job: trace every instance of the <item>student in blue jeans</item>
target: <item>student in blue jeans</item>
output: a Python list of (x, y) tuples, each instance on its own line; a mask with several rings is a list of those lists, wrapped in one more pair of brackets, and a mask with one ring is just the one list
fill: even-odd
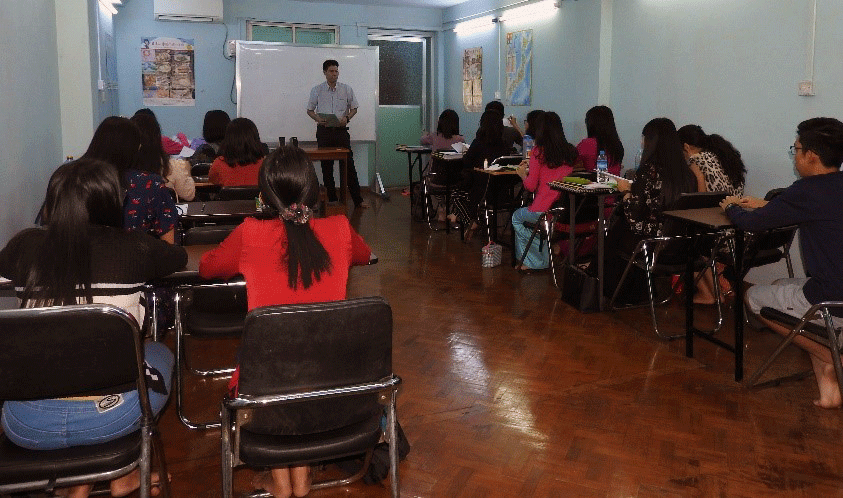
[[(85, 158), (60, 166), (50, 179), (45, 204), (46, 227), (26, 229), (15, 236), (0, 253), (0, 275), (13, 281), (24, 308), (85, 303), (105, 303), (121, 307), (142, 323), (144, 311), (139, 302), (144, 282), (164, 276), (183, 267), (187, 260), (184, 249), (139, 232), (128, 232), (123, 229), (123, 196), (117, 171), (112, 165), (98, 160)], [(139, 429), (141, 413), (137, 390), (103, 395), (32, 401), (5, 401), (2, 410), (2, 428), (10, 441), (24, 448), (43, 450), (104, 443), (121, 437)], [(173, 355), (164, 344), (150, 342), (145, 345), (146, 378), (153, 412), (158, 413), (166, 403), (170, 389), (174, 362)], [(125, 496), (140, 487), (138, 469), (111, 482), (111, 496)], [(90, 492), (92, 483), (61, 490), (69, 497), (86, 498)], [(161, 491), (154, 486), (151, 494), (156, 495)]]

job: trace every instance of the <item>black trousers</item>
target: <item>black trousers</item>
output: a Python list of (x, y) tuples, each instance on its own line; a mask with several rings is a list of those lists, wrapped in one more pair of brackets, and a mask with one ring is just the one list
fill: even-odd
[[(347, 128), (333, 127), (325, 127), (318, 124), (316, 135), (318, 147), (342, 147), (351, 150), (350, 141), (350, 136)], [(346, 167), (347, 171), (348, 188), (355, 205), (360, 205), (363, 201), (360, 189), (358, 176), (354, 164), (352, 151), (348, 153), (348, 159)], [(323, 160), (321, 166), (323, 177), (323, 181), (327, 191), (328, 201), (333, 202), (338, 200), (334, 175), (334, 160), (329, 161)]]

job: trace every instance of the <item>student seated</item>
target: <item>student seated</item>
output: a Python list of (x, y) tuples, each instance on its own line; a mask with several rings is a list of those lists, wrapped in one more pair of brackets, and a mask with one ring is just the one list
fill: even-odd
[[(780, 279), (769, 285), (755, 285), (747, 290), (745, 300), (750, 310), (758, 315), (762, 307), (770, 307), (800, 318), (814, 304), (825, 301), (843, 301), (843, 204), (839, 201), (843, 195), (843, 173), (839, 170), (843, 159), (843, 123), (834, 118), (813, 118), (798, 124), (796, 140), (790, 150), (799, 179), (769, 202), (749, 197), (728, 196), (721, 204), (730, 220), (738, 227), (745, 230), (762, 230), (798, 224), (801, 253), (808, 278)], [(843, 403), (828, 349), (804, 337), (798, 336), (792, 341), (807, 351), (810, 355), (819, 390), (819, 397), (813, 404), (823, 408), (839, 408)], [(769, 328), (783, 335), (789, 334), (790, 330), (777, 323), (758, 316)], [(835, 327), (843, 326), (843, 318), (836, 316), (832, 318)]]
[(250, 119), (241, 117), (233, 120), (227, 125), (225, 135), (219, 150), (220, 154), (211, 165), (209, 172), (209, 181), (215, 184), (223, 186), (258, 186), (258, 172), (266, 152), (265, 147), (261, 142), (257, 128)]
[[(17, 234), (0, 253), (0, 275), (13, 281), (16, 288), (24, 290), (19, 294), (22, 307), (31, 307), (93, 303), (113, 304), (127, 311), (142, 324), (145, 313), (139, 302), (143, 283), (166, 275), (184, 267), (188, 259), (183, 248), (171, 245), (142, 233), (124, 231), (121, 187), (117, 170), (110, 164), (93, 159), (83, 158), (59, 167), (50, 179), (44, 209), (46, 227), (27, 229)], [(2, 425), (4, 434), (15, 444), (29, 449), (44, 450), (96, 444), (114, 440), (138, 430), (141, 414), (137, 391), (114, 393), (124, 401), (104, 410), (91, 398), (74, 398), (31, 401), (5, 401), (2, 408)], [(162, 381), (148, 381), (151, 409), (157, 414), (164, 407), (170, 391), (174, 360), (171, 351), (162, 343), (148, 342), (145, 346), (145, 362)], [(111, 482), (111, 496), (125, 496), (140, 486), (138, 469)], [(67, 497), (87, 497), (91, 489), (91, 483), (62, 490)], [(152, 495), (157, 495), (160, 491), (154, 486)]]
[(577, 145), (578, 157), (578, 163), (574, 168), (592, 172), (596, 170), (596, 162), (600, 151), (604, 151), (607, 155), (608, 165), (608, 172), (615, 175), (620, 175), (624, 153), (624, 148), (620, 140), (615, 124), (613, 114), (610, 108), (606, 106), (595, 106), (588, 110), (585, 117), (585, 123), (588, 136)]
[(165, 185), (173, 190), (180, 199), (187, 201), (193, 200), (195, 196), (195, 181), (190, 175), (190, 165), (186, 160), (179, 158), (172, 158), (165, 153), (159, 138), (161, 134), (160, 126), (155, 117), (144, 114), (137, 114), (130, 119), (139, 128), (142, 143), (139, 152), (137, 167), (138, 171), (143, 171), (161, 176), (166, 181)]
[(421, 136), (420, 143), (423, 145), (429, 145), (433, 151), (447, 150), (451, 150), (451, 146), (455, 143), (462, 142), (465, 140), (463, 136), (459, 134), (459, 116), (453, 109), (446, 109), (439, 116), (435, 133), (427, 132)]
[(175, 206), (175, 202), (161, 175), (139, 169), (138, 163), (141, 146), (141, 134), (139, 128), (127, 118), (113, 116), (104, 119), (95, 132), (87, 150), (82, 157), (103, 160), (115, 166), (119, 172), (122, 188), (126, 191), (123, 204), (124, 218), (123, 227), (127, 230), (135, 230), (147, 233), (170, 243), (174, 243), (176, 227), (178, 223), (178, 213)]
[[(436, 131), (436, 133), (427, 132), (421, 136), (420, 143), (423, 145), (429, 145), (432, 151), (453, 150), (451, 146), (456, 143), (464, 142), (464, 137), (459, 134), (459, 116), (453, 109), (446, 109), (439, 115)], [(435, 207), (437, 211), (437, 217), (439, 221), (445, 221), (446, 213), (444, 207), (444, 199), (437, 199), (437, 204)], [(433, 175), (431, 178), (436, 179), (437, 172), (430, 171), (429, 173)], [(445, 184), (444, 180), (439, 184)], [(447, 172), (440, 172), (446, 175)]]
[[(642, 132), (642, 142), (643, 152), (641, 164), (636, 172), (633, 183), (623, 179), (617, 181), (618, 190), (624, 193), (618, 213), (605, 240), (604, 291), (607, 298), (612, 296), (627, 265), (621, 254), (630, 254), (641, 240), (663, 235), (664, 220), (663, 213), (683, 193), (696, 192), (695, 180), (684, 159), (675, 126), (668, 118), (656, 118), (647, 123)], [(626, 304), (643, 302), (647, 297), (646, 278), (643, 270), (633, 266), (625, 280), (624, 286), (618, 294), (617, 302)], [(591, 268), (597, 263), (593, 260)]]
[[(532, 229), (527, 227), (524, 223), (536, 223), (541, 214), (552, 206), (560, 196), (561, 192), (550, 188), (547, 183), (561, 179), (570, 174), (577, 155), (576, 148), (567, 141), (560, 118), (555, 112), (544, 112), (540, 117), (535, 147), (532, 151), (528, 160), (524, 160), (516, 171), (522, 179), (525, 189), (536, 194), (530, 207), (519, 208), (512, 214), (512, 226), (515, 233), (515, 250), (516, 260), (520, 260), (532, 233)], [(549, 248), (535, 239), (531, 245), (522, 265), (518, 270), (546, 269), (549, 265)]]
[(207, 111), (204, 117), (203, 124), (202, 136), (193, 139), (190, 143), (190, 147), (196, 151), (209, 149), (213, 154), (211, 160), (218, 154), (220, 145), (224, 137), (226, 128), (231, 119), (225, 111), (219, 109)]
[(511, 150), (511, 143), (504, 142), (502, 116), (497, 110), (486, 110), (481, 117), (479, 129), (467, 152), (463, 156), (464, 169), (462, 182), (452, 193), (456, 215), (449, 215), (452, 222), (459, 218), (463, 225), (469, 227), (466, 231), (465, 236), (466, 240), (470, 240), (479, 226), (480, 220), (478, 209), (486, 193), (486, 189), (490, 180), (488, 175), (474, 171), (475, 168), (482, 168), (485, 162), (491, 163), (494, 159), (509, 154)]
[[(313, 217), (313, 209), (318, 201), (319, 185), (313, 165), (305, 152), (295, 146), (287, 145), (277, 149), (266, 158), (260, 171), (260, 189), (263, 200), (275, 216), (267, 220), (248, 218), (231, 233), (216, 249), (204, 254), (200, 263), (199, 274), (205, 278), (229, 278), (241, 273), (246, 281), (249, 310), (264, 306), (341, 300), (346, 298), (346, 287), (350, 266), (368, 264), (371, 250), (354, 230), (345, 216), (341, 215), (318, 219)], [(276, 497), (305, 496), (310, 490), (308, 466), (277, 468), (266, 474), (259, 474), (253, 482), (256, 489), (265, 489)], [(230, 386), (236, 392), (239, 372), (235, 371)]]
[[(739, 153), (729, 141), (717, 134), (707, 135), (699, 125), (685, 125), (677, 131), (682, 144), (684, 156), (696, 178), (699, 192), (727, 192), (731, 195), (739, 197), (743, 195), (746, 169)], [(719, 298), (714, 295), (713, 277), (712, 272), (706, 268), (697, 283), (694, 302), (698, 304), (715, 304)], [(721, 289), (729, 289), (728, 279), (720, 278)], [(722, 275), (723, 265), (718, 264)]]

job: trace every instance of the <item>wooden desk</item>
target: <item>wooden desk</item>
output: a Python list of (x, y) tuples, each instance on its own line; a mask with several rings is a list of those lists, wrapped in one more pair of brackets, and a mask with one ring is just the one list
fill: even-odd
[(186, 203), (187, 207), (186, 211), (182, 213), (180, 209), (180, 221), (192, 224), (206, 222), (229, 222), (234, 221), (238, 222), (247, 217), (255, 216), (261, 213), (257, 208), (255, 200), (232, 200), (230, 201), (208, 201), (206, 202), (198, 201)]
[[(419, 182), (423, 181), (423, 155), (432, 153), (432, 149), (425, 146), (413, 146), (399, 145), (394, 149), (397, 151), (406, 153), (408, 160), (408, 180), (411, 211), (413, 204), (413, 166), (417, 164)], [(416, 154), (416, 158), (413, 160), (413, 154)]]
[[(734, 328), (735, 332), (734, 345), (728, 344), (695, 328), (693, 324), (694, 255), (693, 251), (689, 251), (684, 283), (686, 300), (686, 357), (693, 357), (693, 340), (695, 336), (700, 337), (722, 348), (735, 353), (735, 381), (740, 382), (743, 377), (743, 364), (744, 342), (743, 332), (744, 322), (744, 297), (743, 278), (738, 278), (733, 288), (735, 293), (734, 314)], [(720, 233), (731, 228), (735, 230), (734, 242), (735, 246), (735, 271), (738, 276), (743, 276), (744, 254), (744, 231), (735, 227), (720, 207), (670, 211), (663, 212), (665, 216), (684, 223), (697, 233)]]
[[(548, 187), (566, 194), (569, 200), (569, 219), (568, 224), (569, 228), (568, 265), (574, 265), (576, 261), (576, 251), (573, 245), (576, 235), (576, 197), (583, 197), (596, 196), (598, 205), (597, 222), (597, 264), (598, 294), (599, 298), (598, 305), (601, 312), (604, 308), (605, 301), (604, 294), (604, 261), (606, 224), (605, 213), (605, 199), (618, 193), (613, 187), (593, 188), (560, 182), (550, 182)], [(551, 271), (557, 271), (553, 267)], [(561, 280), (556, 278), (557, 282)]]
[(340, 180), (339, 199), (344, 204), (346, 203), (347, 179), (347, 169), (348, 155), (351, 150), (344, 148), (304, 148), (302, 149), (312, 161), (337, 160), (341, 162), (340, 170), (341, 176)]

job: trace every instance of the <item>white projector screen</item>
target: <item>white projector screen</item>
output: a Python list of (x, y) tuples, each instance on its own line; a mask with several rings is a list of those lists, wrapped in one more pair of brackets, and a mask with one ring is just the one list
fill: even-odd
[(254, 120), (263, 142), (276, 142), (279, 137), (296, 137), (301, 141), (315, 142), (316, 124), (307, 114), (307, 104), (312, 87), (325, 81), (321, 65), (327, 58), (339, 61), (339, 81), (352, 87), (359, 105), (357, 113), (349, 126), (351, 141), (376, 141), (376, 119), (378, 106), (379, 58), (378, 47), (369, 47), (326, 45), (302, 45), (273, 42), (253, 42), (237, 40), (236, 45), (236, 73), (237, 115)]

